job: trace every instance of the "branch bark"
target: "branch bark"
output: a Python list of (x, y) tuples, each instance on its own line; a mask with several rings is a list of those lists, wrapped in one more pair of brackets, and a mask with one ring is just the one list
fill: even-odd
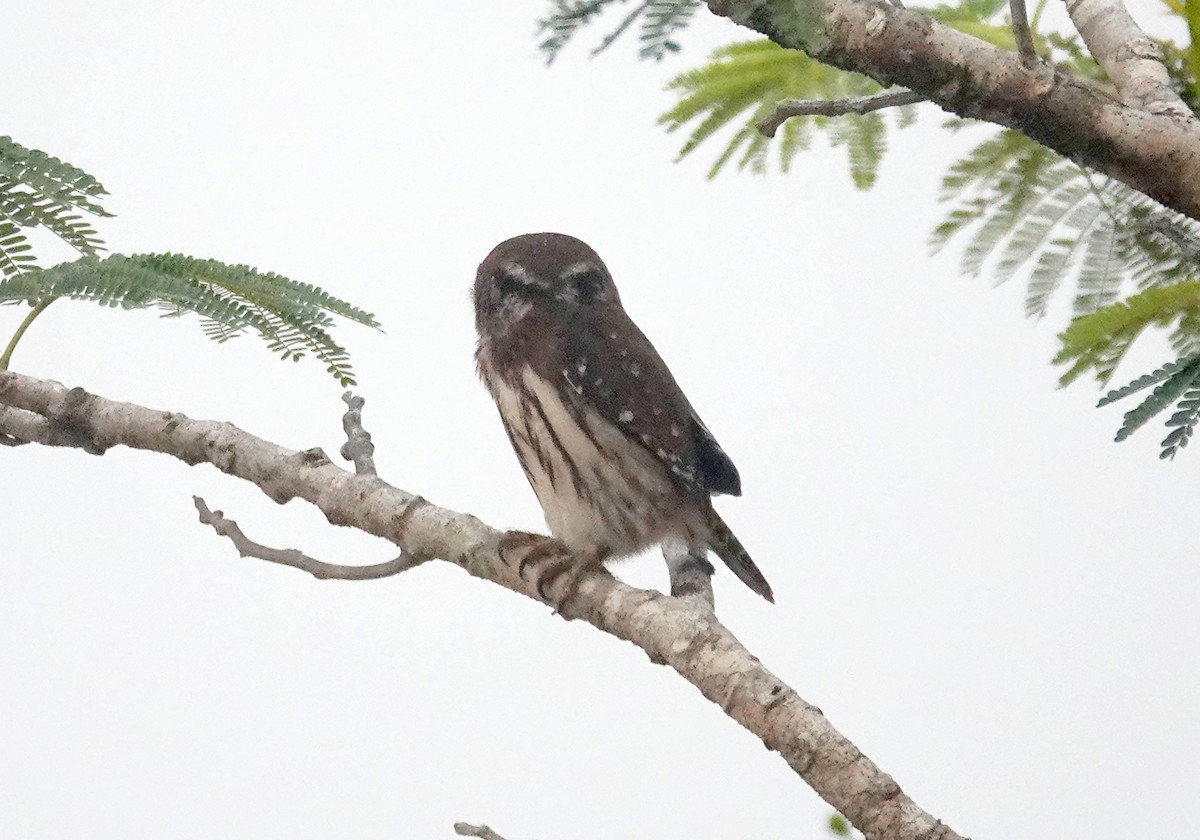
[(1011, 15), (1011, 26), (1019, 55), (1022, 63), (1026, 68), (1032, 70), (1036, 69), (1040, 61), (1033, 44), (1032, 35), (1029, 24), (1024, 0), (1009, 0)]
[[(394, 560), (372, 565), (356, 566), (333, 564), (315, 559), (295, 549), (278, 549), (250, 540), (236, 522), (224, 516), (222, 511), (212, 511), (201, 497), (192, 496), (201, 523), (209, 525), (219, 535), (228, 538), (242, 557), (251, 557), (305, 571), (318, 579), (359, 580), (376, 579), (395, 575), (419, 565), (424, 559), (403, 554)], [(419, 502), (424, 501), (417, 496), (410, 505), (410, 510)]]
[(1163, 114), (1184, 118), (1192, 114), (1173, 87), (1163, 61), (1162, 50), (1138, 26), (1120, 0), (1066, 0), (1067, 11), (1089, 50), (1116, 87), (1124, 104), (1155, 114)]
[[(320, 450), (293, 451), (257, 437), (225, 422), (194, 420), (184, 415), (106, 399), (72, 387), (0, 370), (0, 405), (16, 411), (0, 411), (0, 435), (18, 436), (26, 429), (21, 412), (36, 414), (46, 422), (40, 444), (75, 447), (98, 455), (117, 445), (161, 453), (193, 465), (207, 463), (232, 476), (254, 483), (271, 499), (281, 504), (297, 497), (318, 507), (332, 524), (353, 527), (396, 543), (408, 556), (446, 559), (473, 575), (539, 601), (535, 587), (498, 556), (499, 532), (472, 516), (433, 505), (370, 474), (353, 474), (334, 465)], [(820, 796), (872, 840), (961, 840), (959, 835), (915, 804), (894, 781), (834, 728), (819, 709), (804, 700), (763, 665), (718, 620), (702, 598), (674, 598), (624, 585), (602, 570), (588, 574), (561, 611), (566, 618), (584, 620), (604, 632), (637, 645), (656, 663), (669, 666), (787, 762)], [(549, 585), (551, 599), (562, 602), (562, 579)]]
[(361, 412), (366, 400), (347, 391), (342, 398), (347, 405), (347, 410), (343, 417), (343, 428), (348, 440), (342, 446), (340, 452), (341, 456), (354, 464), (356, 473), (373, 475), (377, 473), (373, 459), (374, 447), (370, 435), (363, 426)]
[(482, 825), (476, 826), (471, 824), (460, 822), (456, 822), (453, 827), (456, 833), (460, 836), (467, 836), (481, 838), (481, 840), (506, 840), (502, 836), (498, 834), (486, 825)]
[[(1200, 124), (1191, 113), (1170, 106), (1151, 111), (1152, 101), (1138, 101), (1138, 108), (1114, 98), (1102, 88), (1059, 67), (1026, 68), (1016, 52), (997, 48), (912, 10), (870, 0), (706, 0), (711, 11), (765, 35), (782, 46), (805, 51), (815, 59), (840, 68), (864, 73), (886, 86), (899, 85), (921, 94), (949, 112), (1014, 128), (1072, 160), (1109, 175), (1191, 217), (1200, 220)], [(1103, 67), (1113, 53), (1130, 47), (1127, 43), (1100, 41), (1088, 44)], [(1143, 72), (1142, 64), (1126, 63), (1127, 70)]]
[(886, 108), (914, 104), (927, 100), (924, 95), (908, 90), (900, 89), (866, 96), (828, 100), (818, 99), (801, 100), (793, 99), (780, 101), (771, 114), (756, 123), (758, 131), (768, 137), (773, 137), (780, 126), (792, 117), (816, 115), (827, 116), (839, 116), (852, 113), (861, 115)]

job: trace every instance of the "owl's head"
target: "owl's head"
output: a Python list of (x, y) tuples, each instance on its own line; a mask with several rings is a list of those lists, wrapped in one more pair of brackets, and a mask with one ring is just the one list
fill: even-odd
[(605, 265), (593, 249), (579, 239), (559, 233), (536, 233), (522, 235), (505, 241), (496, 246), (480, 265), (473, 290), (477, 329), (480, 334), (503, 332), (534, 310), (566, 318), (586, 307), (620, 304), (617, 290)]

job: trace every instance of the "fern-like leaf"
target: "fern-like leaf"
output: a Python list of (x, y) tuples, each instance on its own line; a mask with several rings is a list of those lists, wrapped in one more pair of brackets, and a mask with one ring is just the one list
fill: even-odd
[(1176, 453), (1188, 444), (1200, 419), (1200, 389), (1193, 387), (1187, 390), (1177, 404), (1177, 411), (1167, 420), (1165, 425), (1172, 429), (1161, 443), (1162, 449), (1160, 458), (1173, 459)]
[(103, 250), (103, 243), (98, 234), (76, 211), (102, 216), (111, 215), (97, 203), (106, 193), (100, 182), (80, 169), (40, 151), (26, 148), (7, 137), (0, 137), (0, 277), (11, 277), (17, 273), (38, 270), (38, 265), (32, 254), (23, 229), (40, 227), (58, 237), (85, 256), (93, 256)]
[(1190, 358), (1170, 362), (1150, 373), (1142, 375), (1126, 385), (1110, 391), (1098, 401), (1097, 407), (1103, 407), (1160, 382), (1172, 376), (1191, 360)]
[(95, 255), (104, 249), (104, 244), (96, 230), (82, 217), (56, 202), (22, 188), (16, 182), (0, 179), (0, 217), (22, 227), (42, 227), (82, 254), (89, 256)]
[(36, 262), (34, 256), (29, 253), (31, 247), (28, 243), (25, 235), (17, 225), (6, 221), (0, 221), (0, 273), (5, 277), (9, 277), (19, 272), (36, 268)]
[(1097, 312), (1076, 318), (1060, 336), (1061, 349), (1054, 361), (1059, 364), (1072, 363), (1071, 367), (1060, 379), (1066, 385), (1090, 369), (1102, 384), (1108, 381), (1134, 339), (1149, 325), (1165, 326), (1181, 316), (1200, 310), (1200, 281), (1186, 281), (1167, 286), (1152, 287)]
[(968, 237), (961, 259), (964, 272), (977, 276), (989, 269), (999, 283), (1028, 271), (1027, 315), (1043, 316), (1053, 293), (1073, 279), (1075, 287), (1073, 310), (1078, 317), (1106, 308), (1132, 287), (1145, 288), (1189, 280), (1197, 275), (1200, 253), (1200, 224), (1169, 211), (1117, 181), (1090, 173), (1015, 131), (1003, 131), (985, 141), (952, 166), (943, 179), (941, 199), (953, 204), (944, 221), (934, 229), (929, 243), (936, 252), (961, 233)]
[(99, 181), (84, 171), (43, 152), (21, 146), (9, 137), (0, 137), (0, 179), (27, 186), (35, 194), (66, 208), (74, 207), (99, 216), (111, 216), (97, 201), (108, 193)]
[[(862, 75), (838, 70), (814, 61), (802, 52), (784, 49), (767, 39), (726, 45), (712, 53), (708, 63), (676, 76), (667, 86), (679, 96), (677, 104), (658, 118), (670, 133), (690, 124), (694, 126), (678, 155), (681, 160), (722, 129), (737, 126), (708, 173), (711, 179), (737, 156), (737, 168), (765, 174), (772, 142), (757, 130), (755, 123), (772, 112), (779, 101), (786, 99), (832, 99), (867, 95), (881, 89), (874, 81)], [(829, 130), (831, 144), (846, 147), (855, 184), (865, 189), (873, 183), (885, 149), (885, 124), (880, 114), (830, 118), (819, 116), (794, 118), (785, 123), (778, 149), (780, 170), (788, 171), (797, 153), (808, 146), (810, 126)]]
[(299, 283), (276, 274), (175, 254), (150, 254), (81, 259), (43, 270), (15, 274), (0, 283), (0, 304), (23, 302), (34, 304), (61, 297), (84, 300), (128, 309), (158, 307), (169, 317), (190, 313), (199, 314), (205, 334), (220, 342), (247, 331), (257, 332), (272, 350), (286, 359), (298, 359), (310, 353), (322, 361), (328, 371), (344, 385), (355, 383), (347, 352), (329, 333), (335, 314), (372, 327), (380, 326), (372, 315), (309, 284)]
[(680, 47), (673, 37), (676, 33), (684, 28), (699, 5), (698, 0), (648, 0), (644, 5), (643, 23), (639, 37), (640, 44), (639, 57), (645, 59), (661, 60), (667, 53), (678, 52)]
[[(1190, 391), (1200, 375), (1200, 357), (1196, 357), (1180, 365), (1179, 369), (1167, 378), (1161, 381), (1144, 401), (1124, 415), (1124, 421), (1115, 438), (1119, 442), (1125, 440), (1151, 419)], [(1182, 444), (1176, 442), (1171, 445), (1178, 449)], [(1164, 440), (1164, 448), (1168, 444)]]
[(546, 35), (539, 44), (539, 48), (547, 55), (547, 63), (553, 62), (580, 28), (585, 26), (601, 14), (607, 6), (613, 5), (618, 0), (553, 0), (550, 11), (545, 18), (538, 21), (538, 35)]
[[(686, 27), (699, 5), (699, 0), (643, 0), (629, 11), (592, 51), (593, 56), (606, 50), (636, 23), (640, 21), (638, 57), (642, 59), (660, 60), (670, 53), (678, 52), (681, 46), (675, 39), (676, 34)], [(545, 36), (538, 46), (547, 55), (547, 63), (553, 62), (579, 30), (596, 21), (608, 8), (618, 3), (625, 4), (628, 0), (552, 0), (549, 11), (538, 23), (538, 34)]]

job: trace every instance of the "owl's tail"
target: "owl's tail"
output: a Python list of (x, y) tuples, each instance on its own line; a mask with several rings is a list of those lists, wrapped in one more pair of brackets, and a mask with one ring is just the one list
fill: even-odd
[(708, 521), (711, 537), (710, 547), (744, 584), (773, 604), (774, 600), (772, 589), (762, 573), (739, 541), (713, 508), (709, 506)]

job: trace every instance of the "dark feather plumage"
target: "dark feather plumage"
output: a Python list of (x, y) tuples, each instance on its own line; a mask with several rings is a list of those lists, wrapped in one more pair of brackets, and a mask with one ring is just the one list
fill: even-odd
[(480, 373), (497, 403), (509, 438), (547, 515), (552, 532), (572, 548), (601, 558), (631, 553), (668, 538), (711, 548), (753, 589), (771, 600), (771, 590), (747, 554), (710, 505), (712, 494), (741, 494), (740, 479), (736, 468), (697, 415), (654, 347), (625, 312), (607, 268), (591, 248), (573, 237), (547, 233), (521, 236), (502, 243), (481, 263), (474, 290)]

